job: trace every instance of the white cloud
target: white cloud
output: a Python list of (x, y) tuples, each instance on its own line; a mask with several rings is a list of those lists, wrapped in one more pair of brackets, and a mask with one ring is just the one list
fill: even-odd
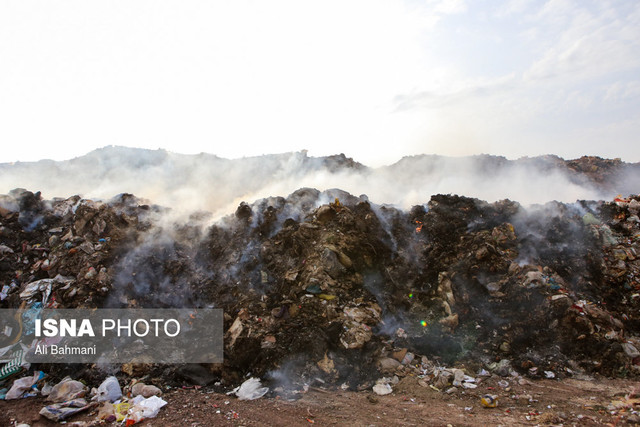
[(589, 79), (634, 68), (640, 66), (640, 58), (637, 54), (640, 49), (640, 2), (629, 11), (605, 6), (605, 3), (599, 4), (601, 8), (589, 7), (582, 3), (575, 4), (567, 0), (550, 0), (537, 16), (536, 25), (540, 27), (537, 31), (538, 35), (545, 38), (547, 47), (534, 62), (524, 75), (527, 80), (562, 78), (574, 82), (578, 79)]
[(635, 81), (623, 82), (619, 81), (612, 84), (607, 87), (605, 95), (603, 100), (610, 101), (616, 101), (634, 99), (640, 98), (640, 81), (636, 80)]

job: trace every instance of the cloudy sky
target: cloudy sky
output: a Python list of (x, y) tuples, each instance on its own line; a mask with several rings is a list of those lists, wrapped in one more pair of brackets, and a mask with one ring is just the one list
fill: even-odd
[(71, 158), (106, 145), (123, 145), (190, 153), (207, 152), (230, 158), (308, 149), (311, 155), (343, 153), (369, 165), (391, 164), (404, 155), (424, 153), (455, 155), (486, 153), (515, 157), (552, 153), (571, 159), (586, 154), (640, 161), (640, 1), (535, 0), (408, 0), (130, 1), (17, 1), (0, 2), (0, 162)]

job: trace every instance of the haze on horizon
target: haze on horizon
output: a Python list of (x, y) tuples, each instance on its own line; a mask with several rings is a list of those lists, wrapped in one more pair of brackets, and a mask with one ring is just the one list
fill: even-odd
[(437, 0), (269, 1), (168, 1), (56, 2), (26, 1), (0, 3), (0, 142), (0, 162), (70, 159), (107, 145), (149, 148), (187, 154), (205, 152), (228, 158), (307, 150), (314, 156), (342, 153), (370, 166), (388, 165), (407, 155), (429, 153), (448, 155), (496, 154), (512, 158), (550, 154), (573, 159), (587, 154), (640, 162), (640, 30), (640, 3), (635, 1), (522, 0), (492, 1)]

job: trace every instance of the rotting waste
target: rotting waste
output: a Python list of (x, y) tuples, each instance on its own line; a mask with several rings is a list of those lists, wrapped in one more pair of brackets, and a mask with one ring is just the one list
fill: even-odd
[[(28, 308), (24, 318), (15, 320), (23, 328), (30, 328), (29, 316), (43, 308), (138, 307), (142, 308), (215, 306), (225, 310), (225, 362), (218, 365), (162, 365), (131, 363), (116, 367), (116, 377), (125, 384), (141, 377), (165, 388), (187, 383), (232, 389), (250, 375), (261, 378), (270, 391), (290, 397), (316, 386), (389, 393), (401, 377), (416, 376), (421, 385), (445, 392), (453, 388), (470, 389), (485, 375), (549, 378), (576, 377), (596, 373), (608, 376), (636, 376), (640, 370), (640, 196), (618, 197), (608, 202), (580, 201), (570, 205), (554, 202), (526, 208), (509, 200), (491, 203), (455, 195), (433, 195), (428, 203), (404, 211), (338, 190), (301, 189), (286, 197), (274, 197), (239, 205), (236, 212), (211, 225), (206, 213), (195, 213), (185, 222), (163, 222), (166, 210), (125, 193), (105, 202), (74, 197), (44, 201), (38, 193), (17, 189), (0, 198), (0, 307)], [(19, 379), (31, 377), (20, 396), (38, 393), (74, 379), (97, 386), (109, 375), (94, 366), (23, 364), (19, 355), (27, 343), (15, 344), (10, 336), (2, 336), (0, 377), (6, 394)], [(57, 403), (71, 414), (98, 405), (84, 399), (92, 394), (85, 390)], [(46, 372), (44, 380), (34, 373)], [(464, 362), (465, 370), (454, 367)]]

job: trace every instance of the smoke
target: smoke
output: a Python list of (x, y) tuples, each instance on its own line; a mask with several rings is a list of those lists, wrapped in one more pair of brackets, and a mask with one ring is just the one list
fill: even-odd
[(75, 194), (94, 199), (108, 199), (119, 193), (131, 193), (157, 204), (170, 207), (175, 212), (209, 211), (215, 219), (232, 212), (242, 200), (251, 201), (273, 196), (286, 196), (302, 186), (320, 189), (339, 188), (354, 195), (365, 194), (372, 200), (406, 209), (412, 205), (424, 203), (433, 194), (458, 194), (490, 201), (508, 198), (526, 205), (551, 201), (572, 202), (578, 199), (609, 199), (622, 190), (639, 187), (640, 173), (619, 175), (605, 185), (597, 184), (587, 176), (568, 169), (562, 159), (549, 156), (511, 161), (501, 157), (479, 156), (454, 158), (437, 156), (420, 156), (404, 158), (395, 164), (373, 169), (362, 165), (342, 155), (316, 158), (307, 156), (306, 151), (229, 160), (208, 154), (182, 155), (160, 150), (148, 150), (119, 147), (105, 147), (78, 158), (59, 162), (47, 160), (30, 163), (0, 164), (0, 192), (5, 193), (18, 186), (41, 192), (45, 198), (64, 197)]

